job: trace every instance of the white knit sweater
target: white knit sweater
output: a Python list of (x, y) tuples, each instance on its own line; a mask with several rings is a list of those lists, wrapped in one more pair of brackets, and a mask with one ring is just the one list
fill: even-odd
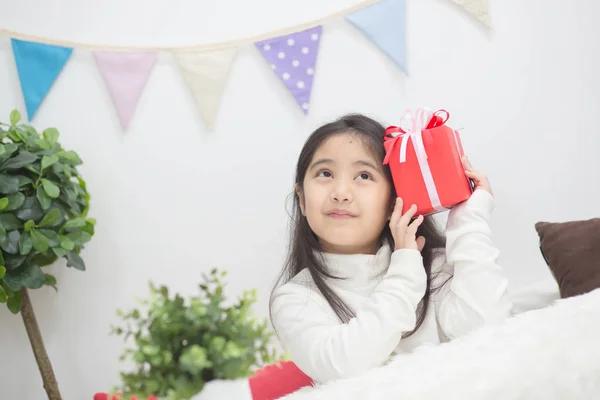
[(347, 323), (342, 324), (315, 285), (307, 269), (303, 270), (290, 281), (275, 290), (272, 300), (272, 314), (274, 327), (282, 344), (298, 367), (318, 383), (355, 375), (385, 363), (394, 355), (412, 350), (421, 345), (440, 343), (461, 335), (483, 324), (503, 321), (510, 316), (511, 306), (507, 293), (507, 282), (497, 261), (499, 252), (492, 242), (489, 220), (494, 207), (494, 198), (487, 192), (477, 189), (469, 200), (453, 208), (449, 213), (446, 231), (447, 242), (445, 256), (436, 257), (432, 265), (432, 272), (439, 275), (436, 283), (445, 281), (452, 273), (453, 278), (432, 296), (430, 306), (424, 322), (415, 334), (403, 340), (401, 336), (415, 327), (417, 308), (425, 292), (426, 280), (421, 254), (416, 250), (392, 250), (384, 245), (375, 255), (359, 254), (355, 255), (323, 254), (328, 269), (336, 276), (343, 276), (346, 280), (327, 280), (336, 292), (355, 312), (356, 316)]

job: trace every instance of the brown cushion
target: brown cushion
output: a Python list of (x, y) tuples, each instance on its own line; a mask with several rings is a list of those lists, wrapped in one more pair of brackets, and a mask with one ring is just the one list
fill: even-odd
[(540, 239), (540, 248), (547, 263), (558, 284), (562, 298), (584, 294), (600, 287), (600, 218), (588, 219), (590, 220), (572, 221), (559, 223), (543, 222), (536, 223), (535, 227)]

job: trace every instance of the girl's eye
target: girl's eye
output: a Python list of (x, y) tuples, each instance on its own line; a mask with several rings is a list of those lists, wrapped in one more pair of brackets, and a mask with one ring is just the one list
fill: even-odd
[(319, 177), (324, 177), (328, 178), (332, 176), (331, 172), (327, 171), (318, 171), (320, 172), (316, 175)]
[(361, 179), (367, 180), (371, 179), (371, 176), (367, 173), (362, 173), (357, 176)]

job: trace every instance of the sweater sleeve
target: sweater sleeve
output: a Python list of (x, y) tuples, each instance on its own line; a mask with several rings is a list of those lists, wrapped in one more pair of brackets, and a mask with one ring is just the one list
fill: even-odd
[(413, 329), (416, 323), (416, 309), (426, 290), (426, 277), (420, 252), (416, 250), (398, 250), (393, 252), (388, 270), (371, 295), (356, 312), (356, 316), (347, 323), (341, 323), (321, 294), (304, 285), (291, 282), (280, 287), (274, 292), (272, 302), (272, 316), (273, 324), (282, 345), (289, 353), (291, 358), (298, 367), (315, 381), (323, 382), (355, 375), (385, 363), (399, 343), (402, 333)]
[(446, 260), (436, 259), (431, 269), (440, 273), (434, 280), (434, 287), (451, 277), (433, 296), (439, 327), (447, 338), (451, 339), (464, 334), (485, 324), (501, 322), (510, 316), (511, 306), (507, 292), (508, 282), (498, 264), (499, 250), (494, 246), (489, 222), (495, 204), (493, 196), (485, 190), (476, 190), (467, 201), (453, 208), (449, 214), (446, 230)]

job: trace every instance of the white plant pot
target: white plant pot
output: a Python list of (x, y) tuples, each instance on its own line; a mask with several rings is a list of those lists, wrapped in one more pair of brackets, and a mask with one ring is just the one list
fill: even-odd
[(206, 383), (202, 391), (191, 399), (189, 400), (224, 400), (228, 399), (243, 400), (252, 400), (252, 396), (249, 384), (247, 379), (238, 379), (236, 380), (214, 380)]

